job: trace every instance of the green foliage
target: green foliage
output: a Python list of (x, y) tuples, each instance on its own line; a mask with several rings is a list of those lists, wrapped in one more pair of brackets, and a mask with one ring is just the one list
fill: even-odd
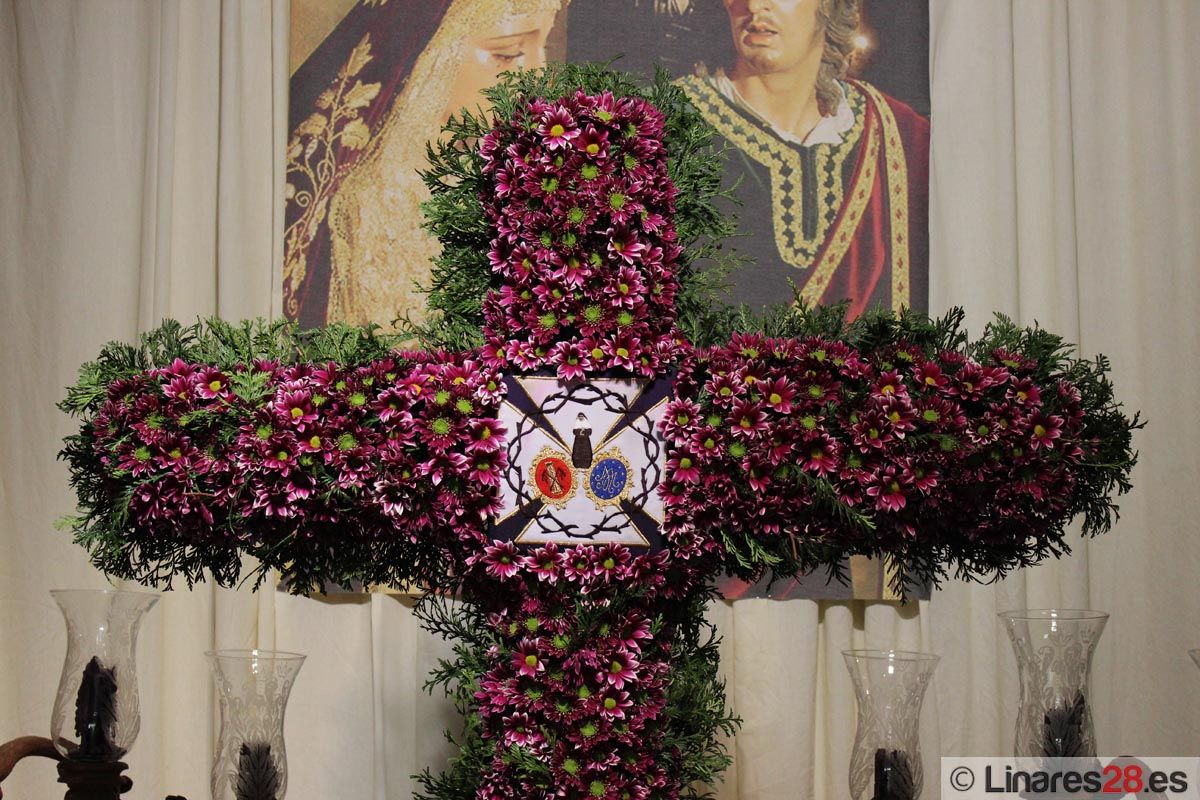
[[(187, 362), (211, 364), (225, 371), (258, 360), (276, 359), (285, 364), (309, 362), (336, 362), (344, 366), (362, 364), (385, 356), (402, 343), (402, 336), (384, 334), (374, 325), (364, 327), (335, 323), (319, 328), (301, 330), (294, 323), (283, 320), (271, 321), (260, 318), (234, 324), (212, 316), (186, 327), (176, 320), (166, 319), (156, 328), (141, 335), (136, 345), (113, 341), (105, 345), (96, 360), (81, 365), (77, 382), (67, 389), (66, 398), (58, 404), (59, 409), (74, 416), (82, 416), (96, 411), (104, 400), (108, 387), (117, 380), (129, 379), (150, 369), (168, 366), (177, 358)], [(253, 383), (243, 383), (242, 390), (254, 394)]]
[(1108, 376), (1111, 367), (1108, 358), (1099, 354), (1093, 359), (1082, 359), (1076, 356), (1074, 346), (1036, 324), (1032, 327), (1020, 326), (1007, 317), (997, 314), (978, 341), (971, 345), (970, 355), (981, 357), (997, 347), (1024, 354), (1036, 360), (1039, 366), (1033, 378), (1041, 385), (1049, 385), (1059, 379), (1066, 379), (1079, 390), (1083, 406), (1088, 412), (1084, 420), (1083, 439), (1098, 444), (1097, 457), (1078, 472), (1079, 487), (1069, 512), (1071, 518), (1081, 514), (1083, 535), (1094, 536), (1109, 531), (1119, 518), (1119, 510), (1113, 498), (1131, 491), (1130, 473), (1139, 456), (1132, 448), (1132, 432), (1146, 425), (1139, 412), (1129, 419), (1116, 399), (1113, 385)]
[[(1130, 474), (1139, 456), (1132, 446), (1132, 433), (1145, 425), (1139, 413), (1130, 418), (1115, 396), (1108, 359), (1101, 355), (1089, 360), (1078, 356), (1074, 346), (1036, 324), (1027, 328), (998, 313), (978, 338), (972, 339), (964, 328), (964, 310), (955, 307), (937, 319), (909, 309), (897, 312), (876, 308), (851, 321), (847, 317), (848, 303), (814, 307), (799, 300), (754, 313), (747, 308), (715, 308), (703, 330), (697, 331), (693, 341), (700, 346), (724, 345), (736, 333), (757, 333), (772, 337), (801, 339), (816, 337), (842, 341), (861, 352), (884, 352), (898, 344), (913, 345), (927, 354), (954, 350), (987, 364), (997, 348), (1019, 354), (1038, 365), (1030, 376), (1038, 386), (1052, 388), (1065, 379), (1079, 390), (1086, 413), (1081, 439), (1099, 447), (1096, 457), (1075, 470), (1076, 487), (1056, 529), (1046, 537), (1005, 547), (993, 542), (988, 547), (924, 550), (916, 546), (902, 555), (892, 586), (901, 596), (913, 583), (938, 582), (949, 575), (968, 580), (998, 579), (1008, 572), (1071, 553), (1062, 528), (1078, 516), (1085, 536), (1095, 536), (1110, 530), (1120, 517), (1115, 498), (1131, 490)], [(768, 571), (773, 577), (788, 577), (825, 567), (837, 577), (837, 561), (849, 553), (828, 551), (818, 542), (785, 541), (769, 548), (752, 536), (721, 532), (729, 556), (728, 571), (751, 580)], [(795, 479), (804, 481), (814, 500), (825, 513), (859, 535), (862, 545), (855, 553), (883, 557), (893, 553), (873, 544), (874, 524), (869, 516), (841, 501), (829, 480), (795, 471)]]
[[(259, 319), (234, 324), (212, 317), (188, 326), (166, 319), (159, 327), (142, 335), (134, 345), (110, 341), (95, 360), (81, 366), (77, 380), (57, 407), (82, 421), (78, 432), (65, 438), (59, 458), (67, 462), (71, 485), (77, 496), (77, 513), (60, 520), (59, 527), (73, 529), (75, 542), (90, 552), (93, 565), (106, 574), (146, 584), (170, 587), (176, 578), (190, 586), (204, 580), (207, 570), (220, 585), (235, 585), (242, 572), (241, 558), (235, 546), (201, 548), (180, 546), (170, 539), (130, 541), (128, 507), (136, 485), (114, 479), (128, 477), (110, 473), (94, 449), (90, 422), (103, 404), (110, 384), (142, 375), (149, 369), (168, 366), (176, 359), (213, 365), (229, 373), (232, 390), (245, 401), (258, 401), (266, 389), (267, 373), (252, 371), (237, 373), (234, 368), (262, 359), (275, 359), (283, 363), (330, 362), (352, 367), (385, 356), (401, 339), (380, 334), (377, 328), (334, 324), (319, 329), (301, 330), (291, 322)], [(346, 586), (364, 575), (347, 567), (353, 564), (377, 564), (378, 570), (370, 579), (382, 583), (403, 579), (407, 572), (390, 562), (384, 563), (348, 543), (337, 553), (313, 543), (309, 559), (293, 575), (297, 591), (332, 583)], [(243, 535), (230, 519), (229, 542), (238, 543)], [(198, 414), (189, 421), (195, 426), (210, 421)], [(242, 420), (225, 421), (234, 428)], [(264, 574), (257, 572), (254, 580), (261, 581)], [(277, 548), (296, 542), (278, 542)]]
[[(465, 109), (447, 121), (440, 139), (427, 145), (429, 166), (421, 174), (432, 195), (424, 206), (427, 230), (441, 241), (443, 251), (435, 258), (428, 290), (430, 315), (425, 323), (404, 322), (403, 329), (426, 346), (460, 350), (482, 344), (482, 302), (488, 291), (499, 288), (499, 278), (493, 274), (487, 256), (493, 234), (485, 219), (482, 197), (490, 190), (475, 143), (492, 129), (493, 118), (509, 119), (527, 102), (536, 98), (556, 98), (582, 90), (592, 95), (608, 91), (619, 97), (634, 96), (648, 100), (664, 114), (669, 173), (678, 190), (675, 226), (684, 252), (679, 266), (678, 325), (687, 335), (704, 328), (710, 318), (722, 314), (717, 297), (734, 262), (721, 251), (721, 241), (733, 233), (737, 224), (718, 210), (715, 201), (727, 196), (721, 185), (724, 155), (713, 147), (714, 132), (667, 73), (659, 70), (650, 86), (641, 86), (633, 76), (611, 70), (606, 64), (553, 64), (543, 69), (504, 74), (498, 84), (484, 92), (491, 109), (474, 112)], [(693, 266), (703, 261), (705, 269)]]
[[(718, 674), (720, 640), (704, 617), (705, 604), (712, 598), (702, 592), (672, 608), (669, 619), (659, 618), (654, 636), (666, 625), (675, 632), (669, 640), (672, 666), (661, 758), (671, 761), (668, 773), (679, 775), (686, 788), (682, 796), (691, 800), (709, 800), (731, 760), (722, 739), (734, 736), (741, 722), (726, 709), (725, 683)], [(440, 691), (452, 701), (464, 720), (460, 730), (444, 732), (455, 751), (445, 770), (438, 774), (428, 769), (416, 777), (421, 789), (414, 795), (415, 800), (474, 800), (483, 774), (489, 770), (494, 754), (493, 744), (483, 738), (483, 727), (475, 694), (489, 665), (488, 649), (504, 645), (490, 632), (486, 618), (474, 605), (431, 595), (420, 600), (415, 612), (426, 630), (454, 643), (452, 659), (441, 659), (424, 686), (431, 693)], [(606, 620), (620, 619), (622, 607), (635, 599), (624, 595), (604, 609), (591, 608), (584, 599), (576, 602), (578, 621), (574, 644), (580, 644)], [(553, 779), (545, 763), (519, 748), (511, 748), (506, 757), (514, 762), (532, 784), (549, 787)]]

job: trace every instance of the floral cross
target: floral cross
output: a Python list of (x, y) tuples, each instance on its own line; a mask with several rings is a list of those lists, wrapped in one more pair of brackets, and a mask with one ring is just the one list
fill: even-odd
[[(914, 314), (873, 314), (847, 326), (839, 309), (784, 309), (757, 320), (713, 303), (707, 274), (691, 268), (729, 228), (711, 204), (719, 189), (719, 164), (706, 152), (707, 130), (679, 91), (661, 79), (648, 94), (603, 68), (565, 66), (512, 78), (493, 91), (494, 115), (450, 121), (447, 139), (431, 150), (429, 221), (444, 245), (431, 291), (432, 319), (413, 330), (430, 348), (403, 351), (374, 330), (338, 326), (300, 333), (286, 324), (209, 322), (187, 330), (169, 322), (134, 347), (112, 345), (82, 372), (63, 407), (85, 418), (64, 451), (80, 501), (75, 534), (104, 572), (149, 583), (238, 580), (246, 554), (302, 592), (332, 583), (418, 583), (430, 590), (420, 610), (428, 629), (456, 639), (456, 657), (433, 674), (469, 720), (447, 772), (422, 776), (423, 797), (648, 799), (693, 796), (692, 783), (714, 781), (728, 761), (717, 736), (733, 732), (704, 609), (718, 573), (791, 575), (854, 553), (893, 554), (918, 578), (998, 574), (1066, 551), (1062, 527), (1080, 513), (1090, 534), (1110, 527), (1113, 492), (1127, 490), (1132, 422), (1122, 414), (1104, 375), (1107, 364), (1073, 360), (1057, 337), (999, 320), (973, 345), (959, 331), (960, 313), (935, 322)], [(661, 508), (653, 542), (563, 534), (525, 543), (496, 520), (542, 515), (585, 480), (595, 509), (616, 502), (638, 530), (641, 507), (620, 493), (637, 472)], [(637, 465), (618, 447), (604, 449), (581, 411), (570, 443), (541, 400), (514, 413), (514, 386), (535, 374), (569, 394), (607, 382), (628, 386), (610, 417), (654, 419), (641, 433), (657, 447)], [(526, 424), (558, 443), (533, 461), (513, 449)], [(668, 398), (634, 408), (653, 383)], [(530, 497), (504, 490), (529, 483)], [(570, 424), (575, 408), (554, 411)]]

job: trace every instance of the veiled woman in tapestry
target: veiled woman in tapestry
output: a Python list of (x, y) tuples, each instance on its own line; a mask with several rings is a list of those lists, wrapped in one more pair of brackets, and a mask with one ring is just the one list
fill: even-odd
[(332, 321), (388, 323), (409, 313), (419, 318), (425, 304), (420, 287), (427, 282), (438, 243), (422, 229), (421, 203), (429, 196), (417, 171), (425, 162), (425, 143), (437, 138), (444, 122), (462, 107), (476, 107), (482, 90), (494, 83), (501, 72), (544, 65), (546, 41), (563, 0), (360, 0), (292, 76), (287, 172), (283, 295), (285, 316), (310, 326)]

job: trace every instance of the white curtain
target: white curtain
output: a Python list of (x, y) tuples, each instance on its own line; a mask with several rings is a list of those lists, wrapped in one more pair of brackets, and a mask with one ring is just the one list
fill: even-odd
[[(996, 310), (1057, 330), (1089, 352), (1111, 355), (1119, 397), (1151, 419), (1136, 441), (1143, 457), (1115, 532), (1078, 548), (1071, 559), (1017, 575), (994, 587), (951, 584), (918, 608), (879, 604), (748, 601), (716, 606), (732, 703), (744, 720), (721, 800), (844, 799), (855, 703), (839, 651), (852, 646), (923, 648), (943, 654), (922, 721), (927, 797), (937, 798), (938, 756), (1002, 754), (1010, 749), (1016, 685), (1012, 656), (994, 615), (1007, 607), (1056, 605), (1113, 611), (1096, 660), (1096, 721), (1103, 752), (1159, 755), (1195, 753), (1200, 744), (1200, 676), (1184, 651), (1200, 644), (1199, 540), (1195, 527), (1198, 497), (1200, 308), (1200, 164), (1192, 137), (1200, 125), (1200, 4), (1192, 0), (931, 0), (933, 108), (931, 308), (964, 305), (974, 331)], [(47, 589), (104, 585), (53, 520), (73, 507), (63, 465), (53, 456), (72, 424), (53, 408), (78, 366), (110, 338), (129, 339), (167, 315), (185, 319), (215, 313), (234, 318), (277, 313), (287, 44), (287, 0), (0, 0), (0, 740), (46, 731), (65, 638)], [(379, 596), (331, 602), (182, 585), (150, 613), (140, 648), (144, 725), (130, 758), (135, 800), (178, 794), (206, 798), (214, 702), (202, 653), (211, 647), (280, 647), (308, 653), (289, 711), (290, 798), (408, 799), (419, 768), (441, 765), (448, 751), (439, 731), (454, 720), (446, 704), (419, 691), (427, 671), (448, 648), (417, 629), (403, 600)], [(4, 787), (9, 798), (58, 795), (49, 763), (25, 763)]]

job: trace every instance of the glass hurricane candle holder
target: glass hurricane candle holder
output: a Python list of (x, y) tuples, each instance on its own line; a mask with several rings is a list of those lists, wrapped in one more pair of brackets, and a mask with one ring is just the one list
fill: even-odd
[(111, 590), (57, 590), (51, 592), (64, 617), (67, 630), (67, 651), (52, 713), (51, 739), (57, 751), (67, 759), (80, 762), (119, 762), (135, 741), (140, 729), (140, 707), (136, 666), (136, 641), (143, 615), (159, 601), (159, 595), (154, 593)]
[(226, 650), (207, 653), (219, 694), (221, 723), (218, 743), (211, 776), (213, 800), (283, 800), (287, 787), (287, 762), (284, 741), (284, 718), (288, 699), (295, 679), (305, 659), (304, 655), (279, 651), (253, 650)]
[(933, 654), (895, 650), (846, 650), (843, 654), (855, 687), (858, 711), (856, 732), (849, 772), (851, 800), (914, 800), (920, 796), (923, 783), (923, 772), (918, 733), (920, 712), (924, 696), (940, 657)]
[(1018, 663), (1020, 690), (1013, 755), (1036, 757), (1094, 757), (1097, 753), (1090, 687), (1092, 656), (1109, 617), (1107, 613), (1090, 610), (1055, 609), (1035, 609), (1003, 612), (999, 615), (1006, 627)]

